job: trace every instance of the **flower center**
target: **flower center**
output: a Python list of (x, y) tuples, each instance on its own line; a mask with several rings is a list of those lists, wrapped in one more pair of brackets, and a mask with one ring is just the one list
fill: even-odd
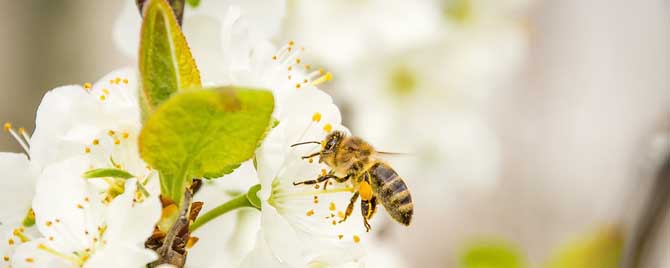
[(281, 67), (287, 69), (287, 79), (296, 82), (295, 87), (296, 89), (300, 89), (304, 85), (309, 84), (313, 86), (316, 86), (325, 82), (332, 80), (333, 76), (330, 72), (326, 72), (322, 69), (311, 71), (312, 67), (310, 64), (303, 63), (302, 59), (298, 56), (305, 50), (304, 47), (296, 48), (294, 41), (290, 41), (281, 48), (272, 56), (272, 60), (277, 62)]

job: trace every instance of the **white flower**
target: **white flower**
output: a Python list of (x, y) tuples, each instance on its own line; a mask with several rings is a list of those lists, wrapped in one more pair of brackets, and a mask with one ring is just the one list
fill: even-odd
[[(272, 129), (256, 153), (257, 174), (262, 186), (259, 196), (262, 202), (261, 215), (261, 228), (254, 252), (248, 256), (243, 263), (243, 267), (269, 267), (277, 262), (290, 267), (306, 267), (315, 263), (337, 264), (362, 257), (359, 234), (365, 233), (361, 218), (354, 215), (346, 222), (339, 224), (352, 193), (349, 185), (333, 185), (327, 191), (309, 186), (294, 186), (292, 182), (315, 179), (326, 170), (327, 166), (302, 160), (301, 157), (321, 148), (317, 146), (290, 147), (291, 144), (303, 141), (321, 140), (330, 132), (336, 130), (347, 130), (339, 124), (341, 120), (339, 110), (332, 102), (331, 97), (314, 86), (330, 79), (331, 75), (322, 71), (305, 72), (307, 68), (298, 55), (302, 49), (291, 42), (275, 53), (267, 46), (262, 45), (255, 48), (250, 69), (245, 73), (238, 73), (237, 79), (239, 84), (272, 89), (276, 99), (274, 115), (278, 122), (277, 126)], [(272, 252), (269, 258), (260, 258), (266, 252)]]
[(144, 248), (144, 242), (151, 234), (153, 226), (160, 216), (161, 206), (157, 196), (147, 197), (142, 195), (137, 188), (137, 179), (131, 179), (126, 182), (125, 191), (109, 203), (102, 198), (99, 191), (80, 175), (89, 168), (89, 160), (80, 156), (61, 161), (47, 166), (38, 181), (35, 198), (32, 205), (36, 215), (36, 226), (43, 237), (29, 241), (19, 246), (11, 259), (13, 267), (142, 267), (157, 258), (154, 252)]
[[(186, 267), (191, 268), (230, 267), (237, 267), (245, 256), (253, 249), (256, 235), (260, 227), (260, 215), (254, 208), (244, 208), (231, 212), (204, 225), (190, 235), (200, 238), (193, 248), (189, 249)], [(203, 201), (204, 205), (201, 214), (229, 200), (234, 197), (244, 193), (252, 186), (257, 183), (253, 164), (249, 161), (244, 163), (232, 173), (222, 178), (206, 181), (194, 197), (194, 201)], [(217, 252), (214, 256), (211, 252)]]
[(295, 38), (314, 50), (316, 57), (339, 73), (358, 64), (360, 59), (371, 51), (389, 53), (419, 44), (429, 42), (437, 37), (441, 21), (441, 11), (434, 1), (373, 0), (365, 1), (320, 1), (300, 0), (294, 2), (288, 10), (286, 34)]
[(9, 265), (15, 248), (22, 243), (34, 232), (33, 228), (26, 229), (21, 223), (27, 215), (31, 205), (31, 201), (34, 193), (35, 177), (32, 173), (29, 167), (29, 162), (25, 154), (21, 154), (0, 152), (0, 170), (4, 171), (0, 180), (0, 202), (2, 205), (0, 212), (0, 267), (5, 267)]
[[(196, 61), (205, 85), (218, 85), (229, 82), (231, 70), (249, 67), (244, 65), (252, 47), (259, 42), (265, 42), (277, 34), (285, 11), (285, 0), (279, 0), (264, 1), (254, 0), (238, 1), (211, 0), (201, 2), (200, 6), (193, 8), (186, 4), (182, 29), (187, 39), (192, 53)], [(126, 6), (117, 21), (114, 30), (114, 39), (119, 49), (131, 58), (136, 59), (139, 46), (139, 37), (141, 18), (137, 7), (133, 1), (126, 1)]]

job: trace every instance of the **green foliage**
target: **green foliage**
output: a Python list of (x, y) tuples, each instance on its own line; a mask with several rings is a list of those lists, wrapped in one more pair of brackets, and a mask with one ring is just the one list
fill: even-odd
[(188, 4), (192, 7), (194, 7), (194, 8), (199, 6), (201, 1), (199, 0), (186, 0), (187, 4)]
[(90, 170), (81, 175), (84, 178), (100, 178), (107, 177), (127, 179), (135, 177), (135, 176), (131, 174), (124, 170), (113, 168), (102, 168), (98, 169)]
[(200, 75), (185, 38), (169, 3), (164, 0), (149, 0), (144, 4), (139, 56), (139, 68), (141, 79), (140, 106), (142, 107), (143, 119), (154, 111), (159, 104), (165, 101), (173, 94), (178, 91), (201, 87)]
[(551, 268), (616, 268), (620, 267), (620, 260), (622, 256), (624, 241), (622, 231), (617, 227), (605, 227), (587, 235), (560, 248), (554, 255), (549, 262), (547, 266)]
[(205, 90), (184, 92), (176, 95), (161, 105), (145, 123), (139, 137), (140, 153), (144, 160), (161, 173), (161, 193), (180, 205), (185, 185), (195, 178), (216, 178), (231, 172), (243, 162), (251, 158), (269, 125), (274, 107), (274, 99), (270, 91), (227, 87)]
[(525, 261), (517, 248), (505, 242), (499, 241), (480, 241), (467, 246), (459, 258), (459, 268), (520, 268), (525, 267)]

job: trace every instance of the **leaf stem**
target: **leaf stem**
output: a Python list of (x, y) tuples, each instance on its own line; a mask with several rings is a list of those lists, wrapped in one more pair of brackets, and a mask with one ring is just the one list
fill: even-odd
[(190, 225), (190, 231), (193, 232), (203, 225), (212, 220), (233, 210), (240, 208), (246, 207), (250, 207), (257, 208), (247, 199), (247, 193), (244, 193), (220, 205), (200, 216)]

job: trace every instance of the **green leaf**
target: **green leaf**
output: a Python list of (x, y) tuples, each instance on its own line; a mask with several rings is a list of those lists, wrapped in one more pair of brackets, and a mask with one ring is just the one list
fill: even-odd
[(139, 137), (140, 153), (144, 160), (160, 172), (162, 194), (179, 204), (186, 184), (194, 178), (216, 178), (231, 172), (243, 162), (251, 158), (269, 125), (274, 106), (274, 99), (270, 91), (227, 87), (207, 90), (184, 92), (176, 95), (161, 105), (145, 123)]
[(100, 178), (107, 177), (127, 179), (135, 177), (135, 176), (131, 174), (124, 170), (113, 168), (99, 168), (101, 169), (96, 169), (90, 170), (86, 172), (81, 176), (84, 178)]
[(194, 8), (199, 6), (201, 1), (199, 0), (186, 0), (186, 1), (191, 7), (195, 7)]
[(169, 3), (164, 0), (147, 0), (144, 6), (139, 55), (139, 69), (141, 77), (141, 84), (140, 105), (142, 109), (143, 118), (145, 118), (155, 110), (158, 105), (165, 101), (173, 94), (178, 91), (201, 87), (200, 75), (187, 43)]
[(490, 241), (486, 240), (473, 243), (464, 250), (459, 259), (459, 268), (518, 268), (525, 267), (525, 263), (524, 259), (517, 248), (510, 244), (502, 241)]
[(548, 267), (553, 268), (619, 268), (622, 255), (624, 243), (623, 234), (619, 227), (613, 226), (608, 226), (597, 230), (565, 245), (558, 250), (549, 261)]
[(258, 197), (257, 194), (259, 190), (260, 192), (261, 186), (260, 184), (256, 184), (249, 189), (246, 195), (247, 198), (249, 202), (252, 205), (256, 208), (259, 209), (261, 209), (261, 201)]

